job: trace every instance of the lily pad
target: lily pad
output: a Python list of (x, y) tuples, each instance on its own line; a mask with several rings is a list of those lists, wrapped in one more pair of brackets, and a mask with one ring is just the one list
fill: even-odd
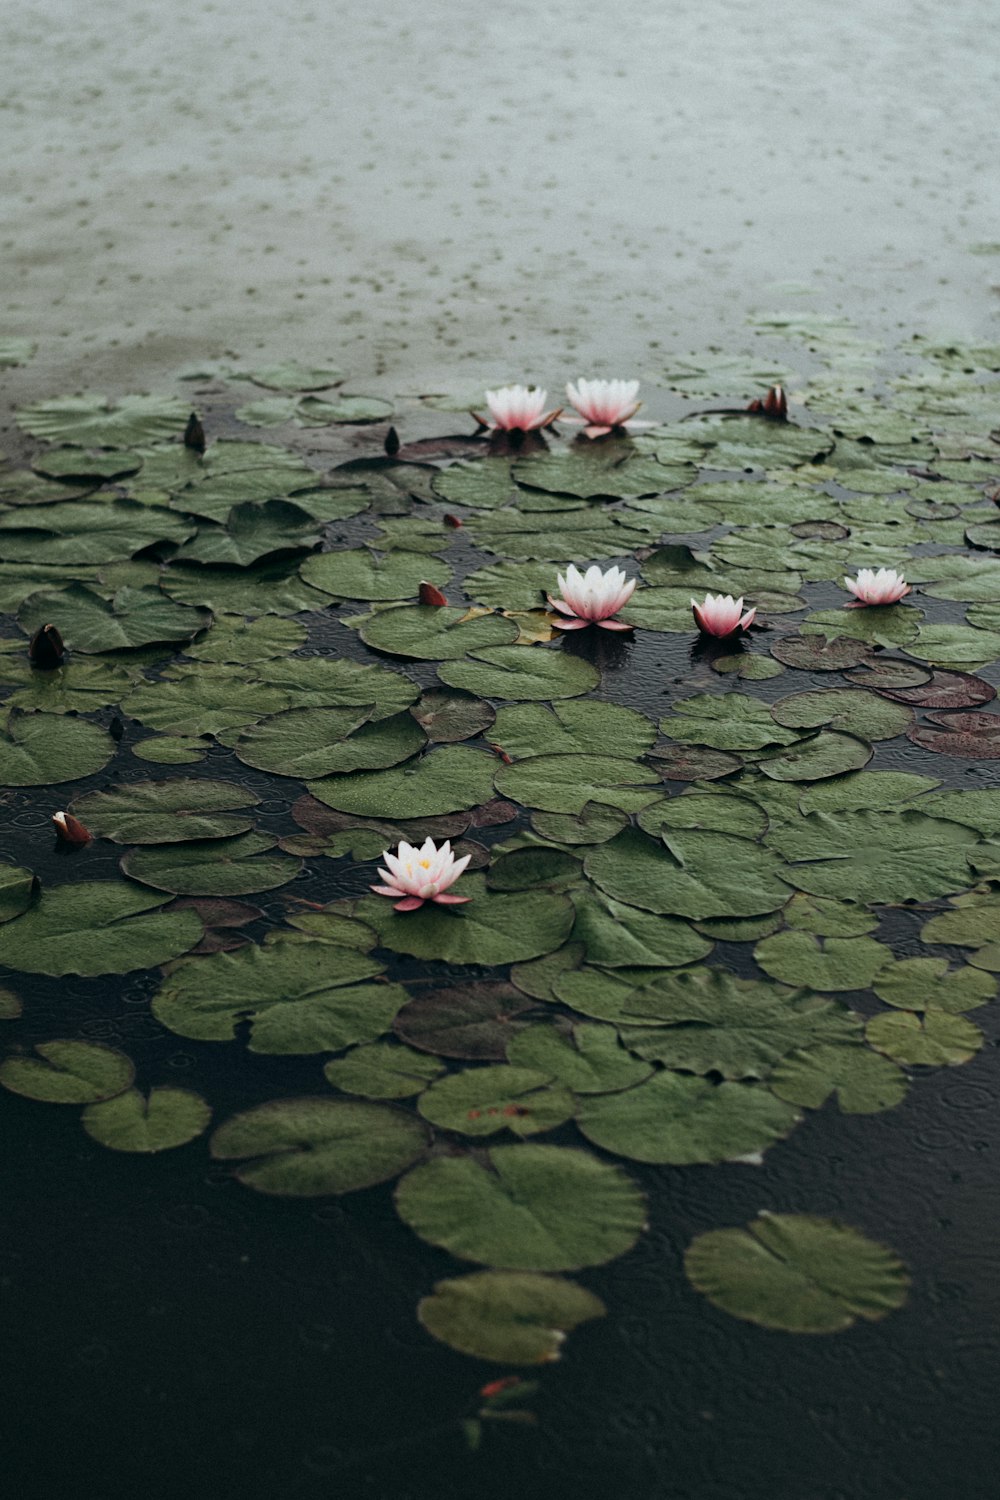
[(30, 904), (37, 888), (36, 878), (31, 871), (23, 868), (0, 863), (0, 923), (5, 923), (21, 915)]
[(361, 638), (367, 645), (392, 654), (423, 660), (439, 661), (457, 659), (478, 648), (502, 645), (515, 641), (519, 633), (516, 623), (498, 614), (471, 613), (463, 607), (437, 607), (426, 605), (416, 605), (395, 609), (388, 609), (369, 616), (360, 627)]
[(922, 1016), (909, 1011), (898, 1011), (877, 1015), (870, 1020), (865, 1034), (870, 1045), (898, 1063), (936, 1067), (961, 1065), (969, 1061), (984, 1045), (983, 1034), (977, 1026), (963, 1017), (927, 1007)]
[(972, 883), (969, 862), (977, 843), (976, 831), (958, 823), (905, 809), (899, 812), (849, 811), (819, 811), (768, 832), (764, 843), (780, 852), (788, 862), (784, 878), (792, 885), (817, 895), (846, 900), (879, 903), (930, 899), (963, 889)]
[(777, 660), (785, 665), (809, 671), (842, 671), (869, 661), (870, 649), (864, 641), (848, 636), (834, 636), (829, 639), (822, 634), (807, 635), (794, 635), (778, 639), (770, 645), (770, 652)]
[(578, 813), (589, 803), (606, 804), (626, 812), (636, 812), (649, 804), (654, 794), (638, 789), (657, 783), (656, 772), (631, 760), (619, 759), (609, 755), (583, 754), (538, 755), (500, 769), (494, 780), (498, 792), (527, 806), (551, 812)]
[(307, 1097), (275, 1100), (232, 1117), (213, 1134), (210, 1151), (216, 1160), (241, 1162), (234, 1172), (239, 1181), (258, 1191), (279, 1196), (310, 1197), (346, 1193), (391, 1180), (423, 1154), (427, 1143), (427, 1129), (417, 1117), (388, 1106), (357, 1101)]
[(445, 746), (397, 768), (371, 772), (356, 772), (329, 780), (311, 783), (308, 790), (322, 802), (340, 811), (384, 819), (414, 819), (471, 808), (487, 801), (492, 796), (495, 759), (487, 754), (459, 746)]
[(508, 1044), (507, 1055), (510, 1062), (520, 1067), (533, 1068), (564, 1084), (578, 1094), (605, 1094), (628, 1088), (642, 1082), (653, 1073), (652, 1065), (633, 1057), (622, 1045), (615, 1026), (597, 1023), (584, 1022), (561, 1028), (545, 1023), (532, 1025), (515, 1035)]
[(111, 1099), (91, 1104), (82, 1113), (82, 1124), (88, 1135), (110, 1149), (133, 1153), (150, 1154), (184, 1145), (204, 1132), (211, 1118), (211, 1109), (201, 1095), (189, 1090), (167, 1086), (153, 1088), (147, 1096), (133, 1087)]
[(514, 760), (559, 754), (578, 755), (588, 754), (636, 759), (649, 750), (655, 737), (655, 731), (644, 715), (619, 705), (597, 701), (560, 701), (548, 707), (541, 704), (523, 703), (499, 709), (491, 740)]
[(40, 712), (26, 712), (13, 708), (0, 713), (0, 783), (9, 786), (42, 786), (76, 780), (99, 771), (111, 758), (115, 751), (115, 742), (105, 729), (88, 721), (63, 715)]
[(127, 782), (112, 790), (91, 793), (73, 801), (71, 810), (95, 835), (125, 844), (155, 844), (227, 837), (246, 831), (253, 827), (253, 815), (232, 810), (255, 806), (260, 798), (233, 783), (207, 779), (177, 778), (162, 782)]
[(413, 913), (397, 913), (389, 902), (379, 897), (366, 898), (358, 904), (358, 915), (379, 933), (382, 945), (395, 951), (454, 964), (497, 965), (534, 958), (557, 949), (568, 937), (573, 923), (573, 908), (565, 896), (548, 891), (498, 892), (488, 890), (483, 875), (467, 873), (455, 889), (470, 898), (467, 905), (451, 909), (429, 902)]
[(626, 830), (611, 841), (587, 852), (584, 871), (609, 897), (655, 913), (698, 919), (719, 916), (750, 916), (778, 909), (789, 897), (789, 887), (782, 878), (783, 865), (770, 851), (748, 840), (714, 832), (671, 830), (665, 839), (666, 848), (635, 829)]
[(760, 762), (760, 770), (773, 780), (785, 782), (814, 781), (860, 769), (872, 758), (873, 748), (868, 741), (849, 734), (832, 731), (822, 731), (813, 737), (801, 740), (780, 754)]
[(202, 937), (203, 925), (194, 910), (160, 911), (166, 896), (116, 881), (92, 881), (45, 888), (34, 906), (4, 931), (4, 963), (13, 968), (46, 975), (124, 973), (165, 963), (190, 949)]
[(486, 1137), (506, 1128), (518, 1136), (530, 1136), (552, 1129), (572, 1117), (574, 1109), (573, 1094), (567, 1088), (538, 1069), (506, 1065), (473, 1069), (451, 1074), (431, 1084), (418, 1101), (419, 1112), (435, 1126), (475, 1137)]
[(18, 425), (33, 436), (49, 442), (56, 442), (88, 448), (122, 448), (183, 434), (190, 408), (178, 398), (152, 395), (127, 395), (116, 403), (97, 393), (87, 393), (82, 395), (57, 397), (21, 407), (17, 414)]
[(395, 551), (378, 556), (366, 548), (351, 550), (324, 552), (308, 558), (300, 567), (301, 576), (310, 585), (334, 597), (376, 601), (404, 600), (417, 597), (421, 581), (426, 580), (438, 587), (445, 585), (451, 576), (451, 568), (439, 559), (407, 552)]
[(923, 956), (898, 960), (881, 970), (873, 986), (875, 993), (886, 1003), (900, 1009), (912, 1011), (934, 1010), (957, 1014), (979, 1007), (995, 999), (997, 994), (997, 980), (994, 975), (966, 966), (951, 971), (947, 958)]
[(77, 1104), (108, 1100), (128, 1089), (134, 1077), (134, 1068), (130, 1059), (120, 1052), (102, 1044), (71, 1040), (56, 1040), (35, 1045), (36, 1056), (10, 1056), (0, 1063), (0, 1085), (17, 1094), (43, 1102)]
[(410, 713), (432, 743), (454, 743), (481, 735), (493, 725), (497, 713), (491, 705), (464, 693), (431, 690), (423, 694), (419, 702), (410, 708)]
[(704, 694), (682, 700), (675, 704), (673, 711), (659, 723), (661, 731), (675, 741), (730, 751), (757, 751), (773, 745), (791, 745), (799, 738), (794, 731), (779, 726), (772, 717), (767, 704), (737, 693), (728, 693), (721, 695)]
[(577, 1119), (580, 1130), (592, 1143), (618, 1155), (648, 1163), (684, 1165), (756, 1158), (772, 1144), (788, 1135), (801, 1118), (795, 1109), (758, 1084), (726, 1082), (717, 1085), (702, 1078), (663, 1070), (632, 1089), (607, 1095), (592, 1095), (580, 1100)]
[(436, 1283), (432, 1294), (422, 1299), (417, 1309), (420, 1322), (433, 1336), (453, 1349), (480, 1359), (519, 1365), (540, 1365), (557, 1360), (566, 1335), (581, 1323), (605, 1316), (605, 1305), (592, 1293), (564, 1279), (524, 1272), (485, 1271)]
[(769, 1329), (795, 1333), (835, 1333), (851, 1327), (859, 1318), (876, 1322), (905, 1303), (910, 1282), (905, 1269), (894, 1253), (846, 1225), (818, 1216), (763, 1213), (745, 1229), (730, 1228), (710, 1231), (697, 1237), (686, 1251), (685, 1268), (692, 1285), (723, 1311)]
[(551, 700), (575, 697), (591, 691), (600, 682), (600, 672), (588, 662), (563, 651), (547, 650), (541, 647), (494, 646), (470, 651), (468, 660), (445, 662), (437, 674), (445, 683), (485, 698), (516, 700)]
[(819, 991), (838, 991), (868, 989), (877, 973), (891, 960), (891, 950), (868, 937), (822, 939), (801, 931), (785, 931), (763, 939), (754, 950), (755, 959), (764, 972), (788, 984), (806, 986)]
[(600, 892), (589, 888), (573, 894), (576, 916), (572, 936), (574, 943), (582, 944), (587, 962), (607, 968), (680, 966), (697, 961), (711, 951), (712, 943), (700, 936), (684, 921), (665, 915), (656, 915), (605, 896)]
[(855, 688), (809, 691), (791, 695), (772, 705), (771, 712), (778, 723), (792, 728), (818, 728), (826, 726), (868, 740), (888, 740), (904, 732), (912, 722), (912, 710), (888, 701), (876, 694)]
[(583, 1151), (529, 1142), (492, 1148), (481, 1161), (470, 1156), (439, 1158), (417, 1167), (398, 1184), (395, 1199), (400, 1218), (422, 1238), (460, 1258), (504, 1269), (555, 1271), (603, 1264), (630, 1250), (645, 1225), (645, 1199), (622, 1169)]
[(778, 1062), (767, 1082), (771, 1090), (781, 1098), (795, 1105), (818, 1109), (831, 1097), (835, 1097), (842, 1112), (846, 1114), (869, 1114), (896, 1107), (906, 1095), (909, 1083), (906, 1075), (888, 1059), (862, 1046), (825, 1043), (794, 1053)]
[(441, 989), (411, 1000), (396, 1017), (393, 1030), (404, 1041), (421, 1051), (447, 1057), (482, 1060), (505, 1060), (509, 1043), (527, 1023), (526, 1016), (534, 1007), (521, 991), (506, 983), (476, 982), (458, 987)]
[(99, 652), (133, 648), (161, 641), (189, 640), (208, 623), (210, 617), (203, 611), (176, 603), (154, 589), (120, 589), (110, 601), (86, 585), (73, 585), (56, 593), (35, 593), (23, 603), (18, 613), (18, 624), (30, 635), (45, 623), (55, 623), (68, 646), (77, 651)]
[(324, 1066), (324, 1075), (328, 1082), (344, 1092), (374, 1099), (403, 1098), (420, 1093), (445, 1070), (445, 1065), (436, 1057), (424, 1054), (405, 1046), (376, 1041), (353, 1048), (342, 1057), (331, 1060)]
[(281, 852), (271, 853), (276, 842), (274, 838), (251, 832), (231, 837), (217, 838), (133, 849), (121, 861), (122, 870), (133, 879), (162, 891), (194, 896), (236, 896), (277, 888), (294, 879), (301, 867), (301, 861)]

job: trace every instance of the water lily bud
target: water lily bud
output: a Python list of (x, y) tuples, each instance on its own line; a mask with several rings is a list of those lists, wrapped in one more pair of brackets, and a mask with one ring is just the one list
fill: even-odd
[(758, 398), (749, 403), (746, 409), (748, 413), (762, 415), (772, 420), (784, 422), (788, 420), (787, 399), (783, 388), (779, 383), (770, 387), (763, 399)]
[(90, 842), (93, 836), (87, 828), (69, 812), (59, 811), (53, 815), (52, 820), (59, 838), (66, 843), (77, 846), (81, 846)]
[(398, 434), (394, 426), (390, 426), (388, 431), (384, 440), (384, 451), (390, 457), (394, 457), (399, 451), (401, 445)]
[(447, 597), (434, 585), (426, 581), (420, 581), (418, 597), (420, 604), (438, 607), (445, 607), (448, 603)]
[(185, 430), (183, 440), (184, 446), (200, 454), (204, 453), (206, 449), (206, 436), (202, 425), (197, 415), (193, 411), (189, 417)]
[(446, 513), (443, 518), (444, 524), (453, 529), (457, 529), (463, 526), (462, 520), (458, 517), (450, 513)]
[(42, 670), (51, 670), (62, 664), (65, 654), (65, 647), (60, 633), (55, 625), (48, 623), (41, 626), (30, 639), (28, 650), (29, 660), (33, 666)]

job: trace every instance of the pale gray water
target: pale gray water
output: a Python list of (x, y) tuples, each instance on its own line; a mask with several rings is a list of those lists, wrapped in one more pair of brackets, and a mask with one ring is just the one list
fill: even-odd
[(386, 3), (154, 0), (7, 0), (0, 68), (8, 217), (2, 240), (9, 298), (0, 332), (36, 336), (42, 348), (16, 394), (80, 386), (144, 386), (207, 355), (340, 357), (356, 389), (441, 390), (506, 378), (536, 379), (554, 388), (579, 372), (655, 376), (669, 356), (709, 347), (753, 349), (747, 313), (788, 309), (846, 312), (883, 339), (924, 331), (980, 336), (995, 324), (1000, 260), (969, 248), (1000, 240), (996, 162), (997, 18), (993, 0), (800, 0), (795, 6), (723, 0), (611, 8), (588, 0), (472, 5), (463, 0)]

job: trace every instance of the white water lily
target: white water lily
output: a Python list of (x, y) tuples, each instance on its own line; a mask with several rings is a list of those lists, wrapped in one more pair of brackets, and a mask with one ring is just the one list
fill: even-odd
[(590, 437), (606, 435), (626, 425), (642, 405), (636, 399), (639, 388), (639, 380), (580, 379), (575, 383), (568, 383), (566, 389), (568, 398), (585, 423), (585, 434)]
[(369, 887), (373, 892), (396, 899), (395, 910), (403, 912), (417, 910), (427, 900), (442, 904), (462, 904), (471, 898), (445, 894), (466, 868), (471, 855), (456, 859), (447, 840), (439, 849), (429, 836), (419, 849), (401, 840), (396, 855), (384, 850), (382, 856), (388, 868), (379, 867), (379, 872), (386, 884)]
[(636, 579), (629, 580), (623, 570), (614, 565), (605, 572), (595, 563), (583, 574), (571, 563), (564, 574), (558, 574), (557, 578), (562, 598), (547, 596), (552, 607), (566, 617), (555, 622), (558, 628), (566, 630), (582, 629), (591, 624), (613, 630), (627, 630), (633, 627), (610, 618), (627, 603), (636, 587)]
[(719, 637), (727, 636), (738, 630), (747, 630), (754, 619), (756, 612), (755, 608), (743, 613), (744, 598), (735, 599), (729, 595), (724, 596), (707, 593), (701, 605), (692, 597), (691, 604), (696, 624), (704, 634)]
[(910, 587), (906, 584), (904, 575), (892, 569), (881, 568), (877, 571), (870, 569), (860, 569), (856, 579), (844, 578), (845, 587), (855, 595), (858, 602), (863, 605), (886, 605), (895, 603), (911, 591)]
[(519, 384), (486, 391), (485, 397), (491, 420), (487, 422), (475, 413), (476, 419), (484, 425), (499, 431), (532, 431), (549, 426), (560, 413), (560, 408), (546, 411), (547, 390)]

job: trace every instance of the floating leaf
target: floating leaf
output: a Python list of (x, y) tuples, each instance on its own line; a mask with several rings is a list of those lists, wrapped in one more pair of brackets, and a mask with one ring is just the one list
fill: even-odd
[(23, 1007), (19, 996), (7, 987), (0, 986), (0, 1020), (9, 1020), (18, 1018), (22, 1013)]
[(254, 673), (270, 687), (287, 692), (290, 708), (369, 706), (372, 721), (382, 720), (402, 712), (419, 696), (419, 689), (404, 673), (383, 666), (314, 657), (290, 658), (258, 665)]
[(959, 757), (977, 759), (1000, 759), (1000, 715), (987, 712), (980, 713), (968, 712), (938, 713), (928, 716), (934, 728), (924, 724), (916, 724), (908, 732), (908, 738), (923, 749)]
[(651, 748), (655, 735), (653, 727), (643, 714), (619, 705), (594, 701), (561, 701), (548, 707), (541, 704), (523, 703), (499, 709), (491, 740), (514, 760), (539, 756), (592, 754), (635, 760)]
[(235, 746), (237, 756), (243, 763), (283, 776), (306, 778), (391, 766), (408, 759), (426, 743), (424, 733), (407, 713), (372, 724), (366, 723), (373, 705), (351, 708), (298, 708), (246, 727)]
[(451, 576), (451, 568), (436, 558), (395, 551), (378, 556), (366, 548), (352, 550), (324, 552), (311, 557), (301, 564), (300, 573), (306, 582), (326, 594), (352, 599), (386, 601), (416, 598), (421, 581), (426, 580), (437, 586), (444, 586)]
[(159, 542), (181, 543), (190, 535), (194, 524), (167, 509), (123, 501), (74, 501), (34, 507), (30, 512), (12, 510), (0, 515), (0, 545), (6, 560), (53, 565), (71, 565), (78, 570), (81, 565), (105, 563), (130, 558), (143, 549)]
[(664, 915), (656, 915), (610, 898), (590, 888), (573, 894), (576, 916), (572, 935), (574, 943), (582, 943), (587, 963), (609, 968), (678, 966), (698, 961), (710, 951), (712, 944), (697, 934), (686, 922)]
[(561, 651), (547, 650), (541, 647), (495, 646), (469, 651), (470, 660), (446, 661), (437, 674), (445, 683), (483, 697), (515, 700), (560, 699), (578, 696), (592, 690), (600, 680), (600, 673), (589, 662)]
[(337, 810), (386, 819), (414, 819), (470, 808), (487, 801), (492, 794), (495, 759), (487, 754), (462, 747), (445, 746), (400, 767), (376, 772), (356, 772), (330, 780), (310, 784), (309, 789), (320, 801)]
[(580, 754), (538, 755), (500, 769), (495, 778), (496, 791), (525, 805), (552, 812), (580, 813), (585, 805), (594, 802), (616, 807), (626, 812), (638, 811), (654, 799), (651, 793), (637, 789), (656, 783), (658, 779), (655, 772), (630, 760), (620, 759), (608, 755)]
[(738, 756), (693, 746), (658, 745), (650, 754), (659, 775), (666, 780), (695, 781), (708, 781), (731, 775), (741, 769), (743, 762)]
[(645, 1199), (621, 1168), (601, 1161), (585, 1151), (528, 1143), (491, 1148), (481, 1163), (471, 1156), (439, 1158), (417, 1167), (398, 1184), (395, 1196), (397, 1210), (406, 1224), (425, 1240), (461, 1258), (505, 1269), (553, 1271), (603, 1264), (630, 1250), (645, 1224)]
[(766, 704), (736, 693), (717, 695), (703, 694), (676, 702), (673, 710), (660, 724), (661, 731), (674, 740), (723, 750), (756, 751), (774, 745), (791, 745), (798, 738), (795, 733), (776, 724)]
[(10, 709), (0, 713), (0, 783), (9, 786), (44, 786), (79, 779), (99, 771), (111, 758), (115, 751), (115, 742), (103, 727), (63, 715)]
[(779, 1061), (768, 1080), (771, 1091), (791, 1104), (817, 1109), (831, 1096), (835, 1096), (842, 1112), (848, 1114), (869, 1114), (896, 1107), (906, 1095), (908, 1088), (907, 1076), (886, 1058), (858, 1045), (822, 1044), (794, 1053)]
[(754, 950), (754, 958), (765, 972), (786, 983), (806, 986), (819, 991), (841, 991), (868, 988), (879, 971), (891, 958), (890, 949), (867, 937), (822, 939), (801, 931), (785, 931), (763, 939)]
[(406, 997), (400, 985), (361, 983), (379, 974), (385, 966), (354, 948), (313, 940), (281, 940), (262, 947), (252, 945), (206, 957), (190, 958), (175, 967), (162, 984), (153, 1002), (153, 1015), (176, 1034), (206, 1041), (232, 1040), (239, 1022), (251, 1021), (250, 1051), (274, 1055), (336, 1052), (359, 1042), (372, 1041), (387, 1032)]
[(935, 671), (926, 683), (908, 687), (889, 684), (883, 687), (873, 683), (883, 695), (898, 702), (921, 708), (944, 710), (974, 707), (993, 700), (996, 696), (996, 689), (983, 679), (967, 673), (947, 671)]
[(493, 861), (487, 875), (487, 883), (491, 889), (507, 891), (535, 890), (544, 888), (562, 890), (579, 881), (582, 871), (579, 857), (566, 851), (544, 847), (529, 846), (515, 849), (501, 855)]
[(951, 971), (947, 958), (924, 956), (897, 960), (881, 970), (873, 986), (875, 993), (886, 1003), (901, 1009), (913, 1011), (933, 1010), (956, 1014), (976, 1008), (995, 999), (997, 992), (997, 978), (974, 968), (965, 966)]
[(581, 1323), (606, 1315), (604, 1304), (592, 1293), (564, 1279), (523, 1272), (484, 1271), (436, 1283), (432, 1294), (422, 1299), (418, 1306), (419, 1321), (433, 1336), (453, 1349), (480, 1359), (520, 1365), (546, 1364), (558, 1359), (565, 1336)]
[(261, 799), (234, 783), (205, 779), (178, 778), (162, 782), (127, 782), (112, 790), (95, 792), (74, 800), (70, 809), (95, 835), (128, 844), (153, 844), (228, 837), (253, 827), (253, 816), (231, 811), (256, 805)]
[(585, 873), (609, 896), (633, 906), (663, 914), (699, 919), (717, 916), (750, 916), (777, 909), (788, 899), (789, 889), (782, 878), (783, 865), (771, 852), (750, 841), (719, 833), (682, 830), (670, 831), (664, 846), (630, 828), (611, 841), (587, 852)]
[(320, 542), (321, 536), (309, 511), (290, 501), (276, 500), (248, 501), (232, 506), (224, 526), (201, 525), (194, 539), (186, 544), (176, 555), (179, 560), (214, 565), (248, 566), (273, 554), (310, 548)]
[(371, 1098), (404, 1098), (421, 1092), (444, 1071), (445, 1065), (436, 1058), (399, 1045), (378, 1041), (352, 1048), (344, 1057), (331, 1060), (324, 1066), (324, 1075), (329, 1083), (345, 1092)]
[(898, 812), (846, 811), (818, 812), (771, 830), (764, 840), (768, 846), (778, 849), (789, 863), (784, 877), (789, 883), (814, 894), (845, 900), (884, 903), (909, 900), (926, 900), (965, 888), (970, 882), (969, 862), (978, 838), (975, 831), (957, 823), (906, 809)]
[(174, 679), (140, 684), (121, 704), (122, 712), (152, 729), (182, 736), (216, 734), (246, 725), (271, 714), (276, 714), (289, 707), (287, 693), (258, 682), (246, 681), (243, 676), (228, 676), (217, 668), (214, 674), (207, 666), (200, 671), (188, 671)]
[(4, 962), (12, 968), (46, 975), (123, 973), (165, 963), (190, 949), (202, 937), (203, 925), (193, 910), (161, 911), (165, 896), (117, 881), (78, 882), (44, 889), (35, 905), (4, 932)]
[(847, 636), (835, 636), (829, 639), (821, 634), (805, 636), (794, 635), (778, 639), (770, 645), (771, 654), (780, 662), (786, 665), (808, 671), (842, 671), (846, 668), (857, 666), (868, 661), (870, 649), (864, 641)]
[(710, 1231), (697, 1237), (688, 1248), (684, 1265), (691, 1284), (724, 1312), (769, 1329), (795, 1333), (834, 1333), (851, 1327), (858, 1318), (876, 1322), (905, 1303), (910, 1282), (904, 1267), (891, 1251), (846, 1225), (818, 1216), (763, 1213), (745, 1229), (734, 1228)]
[(578, 814), (555, 814), (535, 811), (532, 816), (531, 827), (542, 838), (562, 844), (577, 845), (604, 842), (613, 837), (628, 825), (629, 814), (598, 802), (591, 802), (584, 805)]
[(306, 392), (325, 389), (338, 384), (345, 378), (344, 372), (332, 366), (311, 367), (302, 365), (293, 359), (280, 364), (266, 367), (249, 373), (246, 378), (265, 388), (291, 392)]
[(963, 1017), (927, 1007), (922, 1016), (909, 1011), (899, 1011), (877, 1015), (868, 1022), (866, 1037), (871, 1046), (899, 1063), (937, 1067), (961, 1065), (969, 1061), (983, 1046), (984, 1038), (979, 1028)]
[(761, 761), (760, 770), (773, 780), (787, 782), (814, 781), (860, 769), (872, 758), (873, 748), (868, 741), (854, 736), (833, 731), (822, 731), (816, 736), (802, 740), (786, 749), (782, 754)]
[(128, 1089), (134, 1077), (134, 1068), (130, 1059), (120, 1052), (100, 1044), (73, 1040), (55, 1040), (35, 1045), (37, 1057), (11, 1056), (0, 1063), (0, 1084), (12, 1092), (43, 1102), (73, 1104), (82, 1104), (110, 1099)]
[(653, 1071), (651, 1064), (638, 1060), (623, 1048), (615, 1026), (584, 1022), (560, 1030), (548, 1023), (533, 1025), (513, 1036), (507, 1047), (508, 1060), (518, 1066), (537, 1069), (550, 1078), (555, 1078), (578, 1094), (605, 1094), (631, 1087), (649, 1077)]
[(36, 889), (36, 878), (30, 870), (0, 863), (0, 923), (5, 923), (21, 915), (30, 904)]
[(459, 987), (442, 989), (410, 1001), (396, 1017), (393, 1029), (401, 1039), (422, 1051), (449, 1057), (483, 1060), (505, 1060), (508, 1044), (526, 1024), (525, 1014), (534, 1008), (519, 990), (506, 983), (476, 982)]
[(18, 613), (18, 623), (29, 636), (46, 623), (54, 623), (68, 646), (76, 651), (99, 652), (133, 648), (161, 641), (189, 640), (209, 622), (207, 614), (197, 609), (177, 604), (154, 589), (120, 589), (110, 601), (86, 585), (73, 585), (56, 593), (35, 593), (23, 603)]
[(427, 1143), (427, 1129), (419, 1119), (389, 1106), (354, 1101), (320, 1098), (277, 1099), (232, 1117), (216, 1130), (211, 1141), (211, 1154), (217, 1160), (242, 1162), (234, 1171), (238, 1180), (257, 1191), (280, 1196), (311, 1197), (354, 1191), (393, 1179), (422, 1155)]
[(127, 395), (115, 405), (104, 395), (88, 393), (83, 395), (58, 397), (21, 407), (17, 414), (18, 425), (33, 436), (49, 442), (58, 442), (83, 447), (127, 448), (133, 445), (181, 435), (189, 414), (189, 408), (180, 398), (148, 395)]
[(112, 1099), (88, 1105), (82, 1115), (82, 1124), (88, 1135), (110, 1149), (134, 1153), (150, 1154), (184, 1145), (204, 1132), (211, 1118), (211, 1109), (200, 1095), (192, 1091), (174, 1087), (156, 1087), (146, 1097), (137, 1089), (129, 1089)]
[(431, 690), (423, 694), (419, 702), (410, 708), (410, 713), (432, 743), (453, 743), (478, 736), (492, 727), (496, 715), (492, 705), (463, 693)]
[(485, 1137), (507, 1128), (518, 1136), (531, 1136), (556, 1127), (572, 1117), (574, 1106), (573, 1094), (543, 1072), (528, 1067), (494, 1066), (453, 1073), (432, 1084), (419, 1098), (418, 1107), (421, 1114), (434, 1125), (470, 1136)]
[(472, 650), (513, 642), (520, 632), (516, 623), (500, 615), (490, 614), (470, 615), (465, 608), (416, 605), (395, 609), (388, 609), (370, 616), (360, 626), (360, 636), (366, 644), (382, 651), (417, 659), (441, 661), (461, 658)]
[(133, 879), (160, 890), (184, 895), (237, 896), (276, 888), (293, 880), (301, 867), (301, 861), (281, 852), (269, 853), (277, 842), (273, 838), (252, 832), (236, 836), (133, 849), (121, 861), (122, 870)]
[(526, 960), (551, 952), (567, 940), (573, 921), (573, 908), (565, 896), (550, 892), (496, 892), (488, 890), (482, 875), (466, 873), (461, 882), (461, 892), (470, 898), (467, 905), (449, 909), (428, 901), (418, 912), (398, 913), (388, 901), (378, 897), (366, 898), (358, 904), (358, 914), (379, 933), (382, 945), (395, 951), (454, 964), (494, 965)]
[(776, 1141), (788, 1135), (801, 1118), (794, 1109), (761, 1085), (733, 1082), (714, 1084), (701, 1078), (663, 1070), (632, 1089), (607, 1095), (592, 1095), (580, 1100), (577, 1118), (579, 1128), (592, 1143), (619, 1155), (647, 1163), (686, 1165), (757, 1157)]
[(245, 664), (285, 657), (306, 642), (306, 630), (299, 622), (267, 616), (249, 620), (239, 615), (224, 615), (217, 618), (208, 634), (195, 645), (185, 648), (186, 655), (198, 661)]
[(891, 739), (905, 731), (912, 722), (912, 711), (861, 689), (811, 690), (787, 696), (771, 706), (771, 712), (777, 722), (788, 727), (805, 728), (818, 728), (825, 726), (869, 740)]

